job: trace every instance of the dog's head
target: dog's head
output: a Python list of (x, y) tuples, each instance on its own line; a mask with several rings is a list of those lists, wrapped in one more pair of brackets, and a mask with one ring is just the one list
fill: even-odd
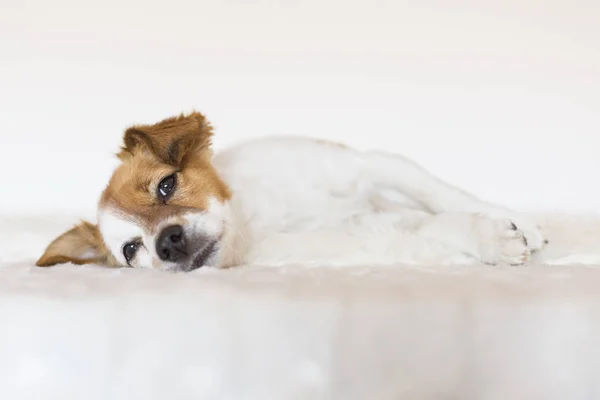
[(212, 128), (204, 116), (198, 113), (166, 119), (154, 125), (138, 125), (126, 130), (122, 149), (118, 155), (121, 163), (114, 172), (99, 201), (97, 225), (85, 222), (64, 233), (52, 242), (38, 261), (37, 266), (47, 266), (69, 262), (77, 264), (93, 263), (117, 266), (145, 267), (189, 271), (205, 265), (226, 266), (232, 262), (228, 249), (233, 232), (229, 232), (232, 217), (229, 201), (232, 195), (211, 164), (211, 145)]

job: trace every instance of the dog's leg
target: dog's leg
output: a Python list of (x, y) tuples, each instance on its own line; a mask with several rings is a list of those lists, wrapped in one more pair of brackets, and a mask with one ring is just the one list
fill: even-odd
[(293, 264), (314, 265), (334, 265), (347, 266), (351, 265), (394, 264), (401, 263), (423, 265), (443, 265), (490, 264), (519, 265), (529, 261), (531, 254), (523, 234), (513, 223), (506, 219), (497, 219), (473, 213), (451, 213), (431, 214), (420, 211), (405, 210), (399, 213), (389, 212), (362, 215), (337, 228), (303, 232), (266, 232), (255, 237), (247, 257), (246, 263), (272, 266)]
[(456, 213), (445, 213), (426, 217), (420, 226), (413, 229), (392, 229), (386, 232), (379, 232), (370, 228), (350, 230), (323, 230), (312, 232), (277, 232), (255, 238), (246, 256), (245, 263), (267, 266), (296, 265), (335, 266), (393, 265), (400, 263), (422, 265), (469, 265), (483, 263), (487, 264), (520, 265), (528, 261), (531, 254), (523, 235), (513, 224), (506, 220), (487, 218), (478, 214)]
[(312, 232), (275, 232), (255, 239), (246, 255), (245, 262), (252, 265), (271, 266), (297, 265), (310, 266), (359, 266), (408, 264), (419, 265), (467, 265), (480, 263), (479, 257), (469, 254), (472, 246), (466, 252), (461, 248), (466, 247), (462, 242), (458, 246), (438, 240), (433, 233), (423, 233), (405, 230), (395, 230), (384, 234), (366, 229), (353, 231), (339, 230), (323, 230)]
[(381, 212), (364, 215), (354, 219), (349, 228), (387, 235), (400, 239), (396, 245), (401, 248), (395, 252), (400, 260), (412, 259), (414, 263), (422, 264), (434, 261), (439, 263), (456, 264), (465, 264), (464, 256), (468, 255), (473, 260), (492, 265), (496, 264), (519, 265), (529, 261), (531, 257), (531, 251), (528, 247), (524, 234), (516, 225), (506, 218), (495, 218), (474, 213), (450, 213), (432, 214), (416, 210), (400, 209), (393, 212)]
[(529, 261), (531, 257), (531, 252), (524, 234), (516, 225), (506, 218), (495, 218), (473, 213), (443, 213), (430, 216), (424, 219), (420, 227), (415, 230), (415, 234), (424, 240), (429, 239), (441, 241), (450, 246), (474, 257), (483, 263), (493, 265), (499, 264), (512, 265), (520, 265)]
[(527, 243), (530, 251), (537, 251), (544, 246), (545, 240), (536, 222), (527, 215), (519, 213), (479, 200), (474, 196), (437, 178), (412, 161), (398, 155), (375, 152), (365, 153), (367, 173), (370, 179), (383, 189), (390, 189), (398, 191), (409, 197), (434, 214), (448, 213), (465, 213), (480, 214), (494, 220), (504, 220), (503, 225), (515, 224), (519, 232), (522, 232)]

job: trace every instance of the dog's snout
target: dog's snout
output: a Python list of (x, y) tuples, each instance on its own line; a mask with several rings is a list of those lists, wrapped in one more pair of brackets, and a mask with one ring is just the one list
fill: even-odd
[(172, 225), (163, 229), (156, 242), (156, 251), (160, 259), (164, 261), (176, 262), (181, 260), (186, 254), (186, 245), (184, 232), (182, 226), (178, 225)]

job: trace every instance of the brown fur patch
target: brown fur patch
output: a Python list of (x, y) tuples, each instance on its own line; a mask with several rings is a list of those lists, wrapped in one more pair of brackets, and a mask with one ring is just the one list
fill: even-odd
[(318, 143), (323, 144), (329, 146), (336, 147), (342, 149), (348, 149), (350, 148), (346, 145), (342, 143), (328, 140), (320, 139), (318, 139), (314, 140)]
[[(100, 207), (109, 206), (135, 218), (151, 231), (159, 222), (167, 217), (180, 214), (192, 209), (207, 209), (209, 198), (214, 197), (223, 202), (231, 196), (228, 188), (218, 175), (210, 163), (211, 156), (210, 145), (212, 130), (209, 123), (201, 114), (195, 112), (190, 115), (169, 118), (154, 125), (135, 126), (126, 130), (124, 140), (124, 146), (118, 156), (123, 162), (114, 173), (101, 198)], [(161, 180), (174, 172), (177, 177), (177, 186), (174, 194), (165, 205), (157, 198), (156, 189)]]
[(103, 241), (97, 226), (85, 221), (56, 238), (47, 248), (44, 253), (36, 263), (37, 266), (45, 267), (65, 263), (71, 263), (80, 265), (93, 263), (105, 265), (116, 265), (116, 261), (110, 254)]
[(210, 146), (213, 133), (212, 127), (202, 114), (194, 112), (186, 116), (182, 114), (178, 116), (165, 119), (153, 125), (138, 125), (128, 128), (125, 132), (123, 140), (124, 144), (118, 156), (122, 159), (128, 154), (133, 155), (142, 147), (153, 153), (161, 162), (171, 166), (180, 167), (186, 162), (186, 156), (193, 150), (206, 156), (210, 157)]

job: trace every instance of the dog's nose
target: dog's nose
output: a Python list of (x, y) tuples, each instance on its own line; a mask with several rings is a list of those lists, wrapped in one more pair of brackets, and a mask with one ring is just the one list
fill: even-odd
[(182, 226), (178, 225), (172, 225), (163, 229), (156, 242), (156, 251), (160, 259), (164, 261), (176, 262), (182, 259), (186, 254), (186, 246), (184, 232)]

